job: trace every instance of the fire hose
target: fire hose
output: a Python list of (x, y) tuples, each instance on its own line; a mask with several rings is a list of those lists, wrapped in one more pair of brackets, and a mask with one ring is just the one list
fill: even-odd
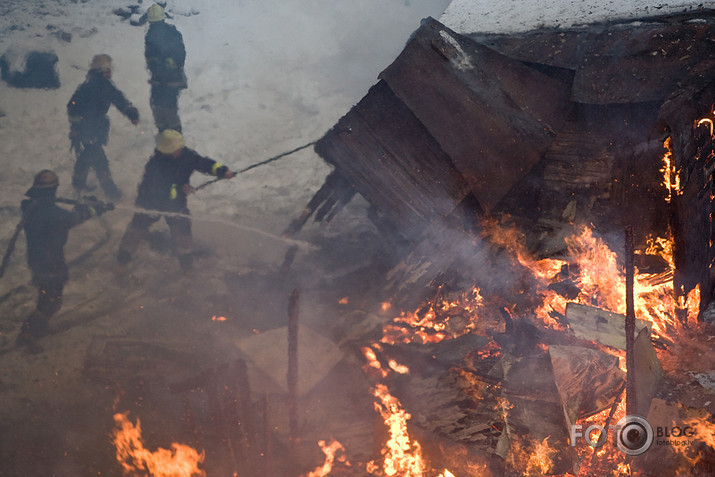
[[(12, 235), (0, 265), (0, 279), (3, 276), (15, 247), (18, 237), (24, 226), (24, 219), (18, 222)], [(250, 170), (270, 163), (299, 151), (307, 148), (317, 143), (317, 139), (308, 143), (277, 155), (271, 157), (267, 159), (248, 166), (236, 172), (236, 174), (241, 174)], [(222, 179), (215, 178), (200, 185), (193, 189), (194, 193)], [(56, 198), (55, 201), (57, 202), (75, 205), (85, 202), (63, 198)], [(189, 215), (178, 213), (174, 213), (158, 212), (162, 215)], [(84, 201), (96, 201), (96, 198), (88, 197)], [(157, 213), (157, 211), (146, 211), (148, 212)], [(345, 132), (352, 132), (349, 128)]]
[[(8, 244), (0, 266), (0, 278), (2, 278), (11, 258), (21, 231), (23, 230), (24, 224), (24, 219), (21, 219), (17, 224)], [(55, 198), (55, 202), (63, 203), (73, 205), (85, 204), (99, 201), (94, 197), (84, 197), (81, 201), (63, 198)]]
[[(308, 143), (288, 151), (282, 153), (257, 163), (248, 166), (236, 172), (237, 175), (246, 172), (250, 170), (275, 161), (284, 157), (292, 154), (299, 151), (307, 148), (315, 144), (318, 140), (315, 140)], [(193, 192), (196, 192), (220, 180), (220, 178), (215, 178), (200, 185), (193, 189)]]

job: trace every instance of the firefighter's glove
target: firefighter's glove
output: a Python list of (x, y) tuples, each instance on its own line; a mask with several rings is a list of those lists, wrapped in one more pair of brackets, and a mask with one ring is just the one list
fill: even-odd
[(112, 211), (115, 207), (113, 203), (109, 202), (105, 203), (106, 202), (97, 201), (91, 205), (91, 209), (92, 207), (97, 215), (101, 215), (106, 212)]
[(71, 143), (70, 150), (75, 152), (75, 154), (79, 155), (83, 152), (84, 148), (81, 139), (81, 134), (79, 128), (71, 128), (68, 137)]
[(135, 125), (139, 123), (139, 113), (137, 108), (133, 106), (130, 106), (125, 112), (125, 114), (130, 121)]
[(98, 200), (95, 196), (84, 196), (83, 199), (85, 203), (79, 205), (85, 207), (90, 216), (96, 216), (101, 215), (106, 212), (114, 210), (115, 207), (113, 203), (109, 202), (106, 203)]

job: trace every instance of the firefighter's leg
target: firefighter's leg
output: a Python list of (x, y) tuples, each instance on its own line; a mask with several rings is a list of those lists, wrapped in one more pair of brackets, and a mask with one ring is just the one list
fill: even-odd
[(80, 148), (80, 151), (77, 155), (72, 177), (72, 184), (73, 188), (80, 192), (83, 189), (87, 189), (87, 178), (89, 170), (91, 166), (91, 151), (88, 151), (86, 144)]
[(193, 268), (193, 241), (191, 229), (191, 220), (187, 217), (167, 217), (166, 220), (169, 227), (176, 251), (179, 258), (179, 262), (181, 267), (184, 272), (190, 272)]
[(108, 160), (103, 147), (100, 145), (93, 145), (93, 151), (92, 162), (91, 164), (95, 171), (98, 180), (107, 198), (114, 201), (119, 201), (123, 195), (112, 179), (110, 170)]
[(25, 320), (22, 325), (21, 336), (36, 338), (43, 336), (49, 333), (49, 318), (59, 311), (62, 305), (63, 293), (64, 284), (62, 280), (51, 279), (38, 282), (38, 295), (36, 308)]
[(125, 265), (129, 263), (141, 242), (147, 236), (149, 227), (158, 220), (159, 216), (147, 215), (149, 214), (135, 213), (120, 242), (119, 249), (117, 256), (117, 260), (121, 265)]
[(150, 99), (150, 103), (155, 123), (159, 133), (167, 129), (172, 129), (182, 133), (182, 127), (178, 112), (178, 99), (180, 90), (178, 88), (161, 85), (152, 85)]

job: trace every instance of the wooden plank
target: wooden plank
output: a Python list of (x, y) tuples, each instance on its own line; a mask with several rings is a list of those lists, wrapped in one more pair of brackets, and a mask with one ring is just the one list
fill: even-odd
[(316, 152), (335, 167), (365, 199), (393, 221), (401, 231), (412, 237), (420, 234), (432, 221), (449, 216), (469, 192), (467, 184), (426, 129), (394, 94), (383, 81), (372, 87), (367, 96), (346, 115), (315, 146)]
[[(706, 40), (715, 36), (715, 25), (707, 21), (693, 22), (693, 14), (665, 16), (659, 19), (654, 18), (639, 23), (599, 25), (567, 31), (561, 30), (531, 32), (519, 35), (471, 35), (474, 39), (514, 59), (574, 71), (573, 99), (578, 102), (597, 104), (632, 103), (650, 101), (661, 101), (677, 88), (699, 60), (715, 57), (713, 42)], [(712, 12), (699, 11), (696, 15), (699, 20), (714, 18)]]
[(636, 399), (636, 405), (635, 413), (639, 415), (646, 415), (650, 406), (652, 400), (660, 389), (664, 379), (664, 373), (659, 361), (657, 354), (651, 342), (649, 329), (642, 329), (636, 338), (634, 347), (635, 375)]
[(549, 470), (545, 475), (559, 475), (572, 470), (575, 457), (574, 449), (568, 445), (568, 432), (553, 374), (553, 370), (548, 353), (541, 353), (536, 355), (521, 357), (503, 355), (502, 362), (504, 376), (502, 389), (503, 409), (505, 416), (505, 433), (509, 440), (509, 452), (506, 460), (510, 471), (524, 471), (523, 465), (538, 446), (546, 443), (551, 449), (559, 449), (558, 453), (551, 454)]
[(715, 37), (715, 25), (704, 23), (682, 23), (673, 24), (647, 24), (641, 27), (611, 29), (603, 33), (591, 43), (574, 78), (573, 97), (574, 101), (603, 104), (663, 101), (677, 88), (685, 75), (702, 59), (715, 57), (715, 49), (712, 42), (705, 39)]
[(625, 381), (625, 373), (619, 369), (619, 358), (599, 350), (573, 346), (559, 346), (553, 345), (548, 348), (554, 372), (554, 380), (559, 393), (566, 421), (567, 429), (571, 429), (571, 425), (575, 424), (577, 419), (595, 414), (611, 406), (620, 393), (622, 385)]
[[(586, 305), (571, 302), (566, 305), (565, 317), (572, 331), (577, 338), (593, 341), (622, 350), (626, 349), (625, 328), (625, 315), (617, 314)], [(644, 328), (651, 329), (651, 322), (637, 319), (635, 333), (640, 333)]]
[(469, 183), (475, 196), (485, 211), (491, 210), (508, 191), (538, 163), (563, 121), (570, 106), (568, 87), (554, 79), (457, 34), (432, 19), (426, 19), (396, 61), (379, 75), (428, 129)]

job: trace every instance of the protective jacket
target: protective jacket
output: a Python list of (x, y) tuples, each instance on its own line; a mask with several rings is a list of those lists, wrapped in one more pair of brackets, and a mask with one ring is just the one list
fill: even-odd
[(85, 81), (77, 88), (67, 105), (67, 111), (71, 129), (80, 140), (85, 143), (106, 144), (108, 137), (110, 123), (107, 114), (109, 109), (112, 104), (123, 114), (131, 120), (136, 120), (140, 117), (138, 111), (110, 79), (104, 77), (100, 70), (90, 70)]
[(151, 23), (145, 36), (145, 57), (147, 66), (151, 73), (151, 83), (181, 88), (187, 88), (184, 68), (186, 53), (182, 35), (174, 25), (168, 24), (163, 21)]
[(89, 219), (92, 215), (92, 209), (79, 203), (72, 211), (56, 206), (54, 194), (26, 199), (21, 202), (21, 207), (27, 244), (27, 261), (32, 274), (33, 282), (37, 283), (44, 280), (57, 280), (65, 283), (68, 278), (68, 268), (65, 260), (64, 249), (71, 228)]
[(176, 158), (170, 155), (163, 154), (156, 150), (146, 165), (144, 174), (138, 189), (136, 205), (142, 208), (170, 212), (188, 213), (187, 204), (187, 196), (182, 186), (189, 184), (191, 174), (195, 171), (206, 173), (221, 178), (227, 173), (228, 167), (201, 155), (191, 149), (184, 147), (180, 156)]

